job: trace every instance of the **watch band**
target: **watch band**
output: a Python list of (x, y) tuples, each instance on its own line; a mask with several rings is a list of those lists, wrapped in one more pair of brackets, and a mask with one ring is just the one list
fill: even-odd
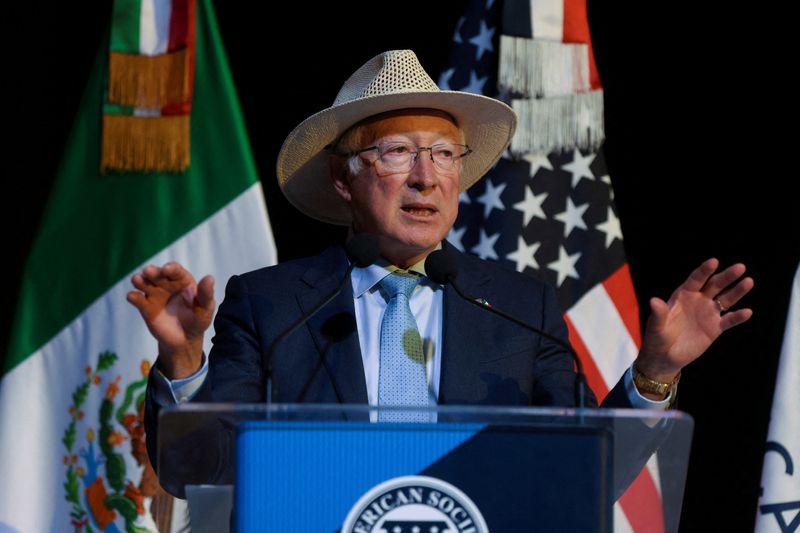
[(638, 391), (644, 393), (649, 393), (663, 395), (673, 391), (676, 387), (681, 377), (680, 371), (673, 381), (667, 383), (654, 380), (641, 373), (634, 364), (633, 369), (633, 381)]

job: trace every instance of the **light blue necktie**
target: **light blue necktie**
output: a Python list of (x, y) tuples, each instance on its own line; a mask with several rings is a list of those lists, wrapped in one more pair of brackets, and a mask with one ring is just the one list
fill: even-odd
[[(433, 405), (426, 378), (426, 366), (420, 334), (409, 304), (410, 295), (418, 283), (418, 275), (393, 273), (384, 278), (379, 284), (388, 301), (381, 325), (380, 340), (380, 360), (378, 398), (378, 406), (428, 406)], [(410, 422), (430, 421), (430, 415), (426, 413), (380, 412), (379, 421)]]

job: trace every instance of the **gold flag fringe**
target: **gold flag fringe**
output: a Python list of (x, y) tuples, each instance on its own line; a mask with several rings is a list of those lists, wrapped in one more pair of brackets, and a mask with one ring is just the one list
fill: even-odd
[(190, 162), (189, 115), (180, 115), (156, 117), (142, 117), (123, 115), (104, 115), (101, 157), (101, 173), (110, 170), (153, 172), (181, 172), (187, 169)]
[(176, 52), (153, 56), (148, 56), (111, 52), (109, 60), (109, 79), (108, 102), (126, 106), (146, 108), (161, 108), (171, 104), (178, 104), (190, 101), (191, 93), (187, 48)]

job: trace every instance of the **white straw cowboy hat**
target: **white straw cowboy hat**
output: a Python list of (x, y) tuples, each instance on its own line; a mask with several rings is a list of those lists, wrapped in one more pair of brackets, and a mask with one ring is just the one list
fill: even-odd
[(516, 116), (513, 110), (502, 102), (480, 95), (457, 91), (442, 91), (424, 70), (412, 50), (399, 50), (385, 52), (373, 58), (356, 71), (343, 85), (332, 106), (306, 119), (289, 134), (282, 147), (277, 160), (277, 175), (282, 192), (294, 206), (307, 215), (332, 224), (349, 225), (352, 219), (349, 205), (336, 193), (331, 180), (326, 147), (335, 141), (349, 128), (368, 117), (389, 111), (411, 108), (427, 108), (447, 112), (455, 119), (473, 153), (463, 159), (460, 190), (465, 190), (479, 180), (496, 162), (510, 143), (516, 127)]

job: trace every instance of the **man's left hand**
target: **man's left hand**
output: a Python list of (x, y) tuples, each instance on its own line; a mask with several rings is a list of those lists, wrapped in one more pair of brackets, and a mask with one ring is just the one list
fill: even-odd
[(752, 310), (747, 308), (731, 310), (755, 285), (751, 277), (742, 277), (746, 269), (742, 263), (735, 264), (718, 273), (719, 260), (709, 259), (692, 272), (686, 281), (677, 288), (667, 302), (655, 297), (650, 299), (651, 314), (647, 322), (642, 348), (635, 364), (637, 369), (652, 380), (667, 383), (672, 382), (683, 367), (699, 357), (723, 332), (748, 320), (752, 315)]

